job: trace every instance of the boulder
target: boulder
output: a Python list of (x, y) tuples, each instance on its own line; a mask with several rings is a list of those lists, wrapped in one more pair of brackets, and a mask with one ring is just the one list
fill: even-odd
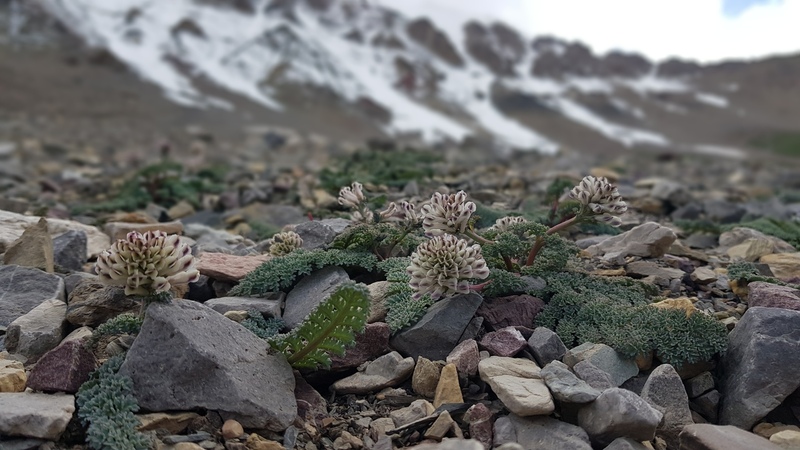
[(681, 378), (672, 366), (668, 364), (662, 364), (654, 369), (646, 380), (640, 396), (654, 408), (663, 414), (663, 418), (658, 427), (656, 434), (664, 439), (669, 449), (679, 447), (679, 436), (685, 425), (694, 424), (689, 407), (689, 400)]
[(581, 408), (578, 414), (578, 423), (589, 435), (593, 443), (600, 445), (608, 445), (618, 437), (628, 437), (641, 441), (649, 441), (654, 439), (657, 427), (661, 421), (663, 416), (661, 412), (653, 408), (644, 400), (633, 392), (619, 388), (612, 388), (606, 390), (593, 402)]
[(44, 302), (29, 312), (15, 320), (9, 325), (6, 335), (5, 346), (10, 353), (18, 354), (26, 357), (28, 363), (36, 362), (40, 357), (58, 345), (64, 336), (65, 324), (66, 304), (62, 301), (53, 299)]
[(19, 436), (51, 440), (56, 441), (65, 430), (75, 411), (75, 398), (71, 395), (54, 395), (23, 392), (25, 393), (0, 393), (0, 435), (7, 436)]
[(300, 280), (292, 290), (286, 296), (283, 318), (288, 328), (295, 328), (319, 305), (327, 299), (339, 286), (350, 281), (348, 274), (341, 267), (331, 266), (313, 272)]
[(40, 269), (49, 273), (54, 272), (54, 258), (53, 241), (48, 231), (47, 219), (41, 218), (36, 224), (28, 227), (19, 238), (6, 248), (3, 257), (4, 264), (9, 265), (16, 265)]
[(19, 317), (29, 312), (43, 302), (52, 299), (65, 300), (64, 283), (63, 279), (57, 275), (49, 274), (37, 269), (11, 265), (9, 266), (0, 266), (0, 326), (6, 326)]

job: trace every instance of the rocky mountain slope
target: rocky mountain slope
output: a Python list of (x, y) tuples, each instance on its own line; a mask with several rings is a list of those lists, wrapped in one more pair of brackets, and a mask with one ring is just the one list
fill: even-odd
[[(12, 1), (2, 8), (4, 47), (0, 63), (12, 69), (0, 81), (20, 89), (0, 95), (0, 110), (36, 109), (29, 100), (14, 103), (14, 92), (54, 90), (42, 103), (78, 92), (87, 104), (103, 103), (105, 107), (86, 114), (128, 116), (127, 104), (146, 121), (177, 123), (208, 121), (211, 127), (235, 129), (245, 122), (279, 124), (336, 138), (387, 135), (432, 141), (478, 141), (499, 149), (532, 149), (551, 153), (562, 147), (605, 152), (645, 147), (662, 151), (696, 151), (740, 157), (745, 150), (800, 131), (796, 118), (800, 110), (800, 88), (794, 80), (800, 68), (800, 56), (707, 65), (678, 60), (652, 62), (639, 55), (615, 52), (597, 56), (587, 46), (550, 37), (531, 37), (499, 22), (469, 21), (461, 28), (441, 25), (433, 18), (410, 17), (367, 1), (345, 0), (177, 0), (165, 3), (130, 0), (109, 4), (93, 0), (44, 0), (37, 2)], [(19, 43), (56, 43), (46, 51), (20, 47)], [(106, 69), (76, 68), (76, 61), (106, 63)], [(83, 70), (74, 84), (64, 85), (74, 70)], [(70, 98), (67, 107), (85, 108)]]

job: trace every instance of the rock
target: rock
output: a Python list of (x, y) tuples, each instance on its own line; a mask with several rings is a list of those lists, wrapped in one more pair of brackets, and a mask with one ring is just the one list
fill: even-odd
[(701, 415), (710, 422), (716, 423), (718, 420), (719, 408), (721, 397), (720, 392), (714, 389), (695, 398), (690, 401), (690, 408)]
[(435, 392), (433, 405), (437, 408), (444, 404), (453, 403), (463, 403), (463, 397), (462, 397), (456, 365), (451, 363), (444, 366), (441, 372)]
[(707, 371), (685, 381), (685, 386), (688, 398), (693, 399), (709, 391), (715, 387), (715, 382), (711, 373)]
[(404, 359), (398, 352), (391, 352), (376, 359), (368, 364), (363, 371), (337, 381), (331, 385), (331, 389), (340, 394), (363, 394), (378, 391), (384, 388), (394, 386), (402, 382), (410, 376), (414, 369), (414, 359), (409, 357)]
[(650, 191), (650, 196), (657, 199), (667, 202), (674, 208), (680, 207), (685, 205), (692, 201), (692, 194), (685, 184), (676, 181), (664, 179), (658, 179), (653, 185)]
[(132, 297), (125, 295), (123, 288), (118, 286), (108, 286), (96, 280), (84, 280), (71, 293), (69, 298), (66, 315), (66, 320), (73, 325), (96, 327), (108, 320), (120, 314), (127, 312), (138, 312), (140, 305), (139, 301)]
[(469, 436), (473, 439), (478, 440), (487, 449), (492, 447), (493, 439), (493, 432), (492, 413), (487, 406), (482, 403), (476, 403), (467, 410), (464, 416), (464, 421), (468, 423), (469, 427)]
[(603, 344), (586, 343), (567, 351), (563, 359), (564, 363), (571, 367), (582, 361), (587, 360), (599, 369), (607, 373), (615, 387), (619, 386), (630, 378), (638, 374), (639, 370), (634, 360), (626, 358), (607, 345)]
[[(86, 233), (88, 242), (88, 253), (85, 258), (86, 260), (94, 258), (109, 247), (111, 243), (109, 238), (106, 234), (95, 227), (85, 225), (79, 222), (67, 220), (55, 219), (47, 219), (48, 226), (47, 228), (52, 238), (71, 230), (82, 231)], [(21, 236), (25, 229), (39, 221), (40, 217), (28, 216), (0, 210), (0, 249), (4, 249)]]
[(194, 206), (186, 200), (181, 200), (170, 208), (167, 212), (167, 214), (170, 218), (175, 220), (184, 218), (192, 215), (196, 213)]
[(717, 281), (717, 274), (709, 267), (705, 266), (696, 268), (690, 275), (691, 280), (696, 283), (701, 285), (705, 285), (713, 283)]
[(171, 222), (144, 223), (122, 222), (108, 222), (105, 226), (105, 233), (110, 236), (112, 241), (115, 241), (126, 238), (127, 234), (134, 231), (142, 234), (148, 231), (161, 231), (170, 234), (183, 234), (183, 224), (179, 221)]
[(639, 260), (627, 264), (625, 268), (628, 275), (632, 275), (636, 278), (652, 276), (666, 280), (682, 278), (685, 274), (685, 272), (679, 269), (663, 267), (659, 266), (656, 262)]
[(399, 427), (423, 418), (427, 417), (432, 414), (435, 410), (434, 406), (426, 400), (420, 400), (422, 399), (413, 401), (408, 407), (398, 409), (390, 412), (389, 415), (393, 422), (395, 427)]
[(573, 450), (592, 450), (588, 434), (579, 427), (550, 417), (521, 417), (513, 413), (507, 416), (498, 418), (495, 423), (495, 436), (494, 445), (497, 446), (509, 443), (521, 443), (524, 450), (556, 449)]
[(3, 261), (5, 265), (16, 265), (40, 269), (50, 273), (54, 272), (54, 258), (53, 241), (48, 231), (48, 223), (45, 218), (41, 218), (36, 224), (28, 227), (19, 238), (6, 248), (3, 257)]
[(412, 377), (412, 388), (414, 392), (428, 398), (434, 398), (439, 381), (441, 370), (444, 366), (441, 362), (433, 362), (424, 357), (418, 357)]
[[(171, 303), (154, 303), (148, 309), (140, 333), (130, 349), (119, 373), (133, 379), (133, 392), (141, 408), (152, 411), (187, 410), (198, 408), (218, 411), (224, 419), (235, 419), (246, 427), (282, 431), (291, 424), (297, 413), (294, 391), (295, 383), (291, 367), (282, 356), (269, 354), (262, 341), (244, 328), (201, 304), (189, 301), (175, 301)], [(158, 363), (170, 360), (170, 364)]]
[(392, 338), (390, 342), (393, 348), (405, 355), (414, 357), (423, 356), (431, 360), (444, 360), (457, 344), (482, 301), (482, 296), (472, 293), (459, 295), (438, 301), (432, 306), (418, 322), (410, 327), (400, 331)]
[(641, 443), (633, 439), (625, 437), (620, 437), (611, 442), (604, 450), (648, 450), (648, 448)]
[(83, 266), (87, 261), (86, 257), (88, 249), (88, 240), (85, 232), (78, 230), (71, 230), (53, 239), (54, 265), (57, 267), (71, 271), (79, 272), (83, 270)]
[(286, 303), (283, 318), (288, 328), (293, 328), (299, 325), (315, 308), (329, 297), (339, 286), (350, 281), (349, 277), (343, 269), (335, 266), (331, 266), (313, 272), (300, 280), (292, 290), (286, 295)]
[(649, 304), (651, 306), (657, 308), (680, 310), (684, 311), (688, 317), (689, 316), (698, 311), (698, 310), (693, 301), (686, 297), (681, 297), (677, 298), (668, 298), (661, 301)]
[(783, 280), (788, 280), (800, 277), (800, 252), (793, 253), (770, 254), (762, 256), (758, 261), (768, 265), (776, 278)]
[[(780, 404), (788, 396), (800, 387), (800, 378), (796, 377), (800, 370), (800, 358), (793, 356), (800, 355), (800, 336), (796, 331), (800, 326), (800, 311), (775, 308), (751, 307), (743, 316), (739, 323), (729, 335), (728, 349), (722, 360), (722, 378), (720, 382), (720, 390), (724, 399), (720, 413), (720, 423), (733, 425), (748, 429)], [(763, 370), (767, 366), (771, 370)]]
[(178, 434), (183, 433), (192, 422), (201, 418), (199, 414), (191, 412), (182, 412), (180, 413), (159, 413), (137, 414), (139, 420), (141, 425), (136, 428), (140, 431), (165, 430), (172, 434)]
[(478, 365), (480, 358), (477, 342), (473, 339), (468, 339), (459, 343), (447, 357), (446, 362), (455, 364), (460, 376), (469, 377), (473, 376), (477, 373)]
[(607, 239), (598, 244), (589, 247), (585, 250), (592, 256), (602, 256), (606, 260), (612, 260), (629, 256), (636, 256), (656, 258), (663, 256), (667, 250), (677, 237), (671, 229), (654, 222), (647, 222), (619, 235)]
[(707, 218), (715, 223), (726, 224), (739, 223), (747, 211), (745, 207), (739, 204), (723, 200), (713, 199), (707, 199), (704, 203), (704, 208)]
[(302, 237), (303, 241), (302, 249), (310, 250), (323, 248), (332, 242), (339, 232), (351, 222), (344, 219), (325, 219), (323, 220), (318, 220), (301, 223), (294, 227), (294, 231)]
[(536, 327), (528, 341), (528, 347), (539, 365), (543, 366), (555, 360), (561, 360), (566, 352), (566, 348), (558, 335), (554, 332), (544, 327)]
[(56, 441), (65, 430), (75, 411), (75, 398), (71, 395), (55, 395), (32, 393), (0, 393), (0, 435), (9, 436), (20, 436), (45, 439)]
[(51, 443), (45, 440), (39, 439), (24, 438), (22, 439), (12, 439), (4, 440), (2, 450), (50, 450)]
[(82, 384), (89, 379), (89, 374), (96, 368), (97, 364), (94, 354), (90, 351), (78, 340), (64, 342), (48, 352), (41, 357), (31, 371), (28, 383), (30, 389), (50, 393), (55, 392), (76, 393)]
[(235, 420), (231, 419), (227, 419), (223, 424), (221, 431), (223, 438), (226, 440), (237, 438), (244, 434), (244, 430), (241, 424)]
[(747, 284), (748, 292), (747, 302), (750, 307), (764, 307), (779, 308), (800, 311), (800, 290), (789, 286), (782, 286), (771, 283), (755, 281)]
[[(719, 245), (723, 251), (741, 244), (752, 239), (759, 241), (764, 240), (769, 241), (772, 245), (772, 251), (763, 254), (778, 253), (793, 253), (797, 251), (792, 245), (780, 239), (773, 236), (769, 236), (754, 229), (737, 227), (732, 230), (724, 232), (719, 236)], [(760, 246), (766, 246), (768, 245), (761, 243)]]
[(716, 234), (698, 232), (692, 234), (684, 240), (687, 246), (694, 249), (698, 249), (705, 250), (713, 248), (717, 246), (719, 238)]
[(657, 429), (656, 434), (665, 440), (669, 448), (679, 448), (679, 435), (684, 426), (693, 424), (688, 397), (681, 378), (672, 366), (668, 364), (662, 364), (654, 369), (648, 377), (640, 396), (654, 408), (663, 414), (663, 418)]
[(485, 300), (478, 309), (476, 314), (484, 318), (485, 322), (489, 324), (494, 330), (499, 330), (502, 328), (518, 326), (531, 327), (536, 317), (545, 305), (544, 301), (535, 297), (528, 295), (513, 295), (515, 296), (502, 297)]
[(88, 280), (94, 281), (98, 281), (99, 277), (96, 275), (84, 272), (74, 272), (64, 277), (64, 281), (66, 293), (66, 297), (69, 298), (73, 290), (82, 282)]
[(551, 394), (543, 380), (539, 378), (540, 370), (533, 361), (511, 358), (494, 356), (483, 360), (479, 364), (480, 378), (489, 385), (508, 410), (520, 416), (547, 415), (553, 412), (555, 407)]
[(492, 355), (507, 357), (515, 356), (521, 350), (526, 347), (527, 343), (525, 339), (517, 329), (513, 327), (507, 327), (496, 331), (487, 333), (481, 340), (480, 346), (487, 350)]
[(684, 428), (680, 435), (680, 450), (780, 450), (782, 448), (761, 437), (754, 434), (733, 426), (723, 426), (708, 424), (693, 424)]
[(776, 433), (769, 437), (769, 441), (773, 443), (786, 450), (794, 450), (800, 448), (800, 431), (792, 430), (784, 430)]
[(305, 380), (298, 372), (295, 372), (295, 396), (297, 401), (298, 417), (320, 427), (323, 419), (329, 416), (328, 411), (328, 405), (326, 399), (316, 390), (309, 384)]
[(234, 297), (225, 297), (213, 298), (205, 302), (205, 305), (222, 314), (224, 314), (229, 311), (245, 311), (256, 310), (266, 317), (276, 318), (280, 318), (285, 296), (283, 293), (272, 293), (266, 298)]
[(385, 354), (389, 351), (389, 344), (390, 330), (388, 324), (381, 322), (376, 323), (367, 324), (363, 333), (356, 334), (354, 345), (348, 348), (343, 356), (331, 355), (331, 370), (344, 370), (357, 367), (366, 362), (376, 358)]
[(30, 311), (45, 301), (52, 299), (65, 300), (64, 285), (63, 279), (57, 275), (49, 274), (37, 269), (18, 266), (0, 266), (0, 326), (7, 326), (14, 320)]
[(257, 255), (240, 256), (222, 253), (202, 253), (197, 259), (197, 269), (202, 274), (219, 281), (237, 282), (243, 278), (258, 267), (264, 262), (272, 258), (269, 254)]
[(440, 443), (424, 443), (413, 446), (414, 450), (484, 450), (483, 445), (478, 441), (473, 439), (453, 438), (446, 438)]
[(370, 312), (366, 323), (372, 323), (385, 320), (388, 310), (386, 304), (386, 299), (389, 294), (390, 282), (384, 280), (372, 283), (367, 286), (370, 297)]
[(450, 433), (452, 428), (458, 426), (452, 418), (448, 411), (444, 409), (438, 416), (432, 425), (427, 429), (423, 435), (424, 439), (431, 439), (436, 441), (440, 441)]
[(616, 387), (612, 381), (610, 375), (606, 372), (598, 368), (588, 360), (584, 360), (574, 365), (572, 368), (576, 375), (592, 387), (601, 391), (614, 387)]
[(6, 333), (5, 346), (9, 352), (25, 356), (28, 363), (36, 362), (40, 357), (58, 345), (64, 336), (65, 324), (66, 305), (63, 301), (52, 299), (44, 302), (24, 315), (19, 317), (10, 324)]
[(0, 359), (0, 393), (7, 393), (22, 392), (26, 389), (27, 376), (22, 363), (18, 361), (5, 359)]
[(594, 444), (601, 445), (608, 445), (615, 439), (619, 437), (628, 437), (641, 441), (649, 441), (655, 438), (656, 429), (662, 418), (662, 413), (652, 407), (635, 393), (619, 388), (606, 389), (594, 402), (582, 407), (578, 413), (578, 423), (587, 433)]
[(549, 363), (541, 370), (540, 375), (543, 379), (555, 398), (560, 401), (571, 403), (587, 403), (595, 400), (602, 393), (598, 390), (593, 388), (570, 371), (567, 365), (555, 360)]
[(776, 248), (773, 240), (764, 237), (762, 238), (754, 238), (748, 239), (741, 243), (731, 247), (725, 251), (732, 261), (741, 260), (753, 262), (766, 255), (772, 254)]

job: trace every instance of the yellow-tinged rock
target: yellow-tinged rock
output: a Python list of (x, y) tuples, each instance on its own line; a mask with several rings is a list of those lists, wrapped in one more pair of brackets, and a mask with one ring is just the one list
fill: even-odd
[(615, 269), (597, 269), (591, 272), (592, 275), (599, 276), (613, 277), (616, 276), (625, 276), (626, 272), (624, 268), (619, 268)]
[(23, 392), (25, 389), (27, 381), (27, 376), (22, 363), (18, 361), (12, 360), (0, 359), (0, 392), (8, 393)]
[(782, 448), (788, 450), (793, 450), (800, 449), (800, 431), (790, 430), (783, 430), (771, 435), (769, 438), (770, 442), (772, 442)]
[(726, 252), (733, 261), (742, 260), (752, 262), (757, 260), (764, 255), (772, 254), (775, 248), (773, 241), (767, 238), (750, 238), (740, 244), (730, 247)]
[(765, 255), (760, 258), (759, 262), (767, 264), (776, 278), (786, 280), (797, 277), (800, 277), (800, 252), (794, 253), (782, 253)]
[(433, 405), (437, 408), (443, 404), (452, 403), (463, 403), (463, 398), (460, 387), (456, 365), (453, 363), (448, 364), (442, 369), (436, 389)]
[(686, 297), (681, 297), (679, 298), (674, 298), (666, 299), (652, 304), (650, 305), (657, 308), (668, 309), (672, 309), (681, 310), (685, 312), (688, 317), (699, 310), (695, 306), (692, 300)]
[(746, 299), (749, 294), (749, 290), (746, 283), (739, 283), (738, 280), (729, 280), (729, 286), (731, 290), (738, 298), (742, 299)]
[(241, 424), (237, 420), (229, 419), (224, 422), (222, 426), (221, 431), (223, 438), (227, 440), (232, 439), (238, 438), (244, 434), (244, 430)]
[(286, 450), (284, 446), (277, 442), (269, 440), (255, 433), (250, 434), (245, 443), (246, 448), (249, 450)]
[(199, 414), (191, 412), (171, 413), (159, 413), (140, 414), (136, 416), (142, 424), (136, 429), (140, 431), (147, 431), (161, 429), (167, 430), (172, 434), (179, 434), (183, 432), (193, 420), (200, 418)]

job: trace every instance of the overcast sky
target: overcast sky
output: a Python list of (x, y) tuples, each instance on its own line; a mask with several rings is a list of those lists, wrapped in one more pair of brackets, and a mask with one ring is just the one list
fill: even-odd
[(676, 56), (708, 62), (734, 58), (751, 58), (769, 55), (800, 52), (800, 0), (372, 0), (400, 10), (412, 16), (431, 15), (441, 27), (454, 30), (467, 18), (489, 19), (496, 17), (510, 24), (529, 36), (549, 34), (570, 40), (579, 40), (588, 44), (599, 54), (615, 49), (639, 52), (655, 60)]

